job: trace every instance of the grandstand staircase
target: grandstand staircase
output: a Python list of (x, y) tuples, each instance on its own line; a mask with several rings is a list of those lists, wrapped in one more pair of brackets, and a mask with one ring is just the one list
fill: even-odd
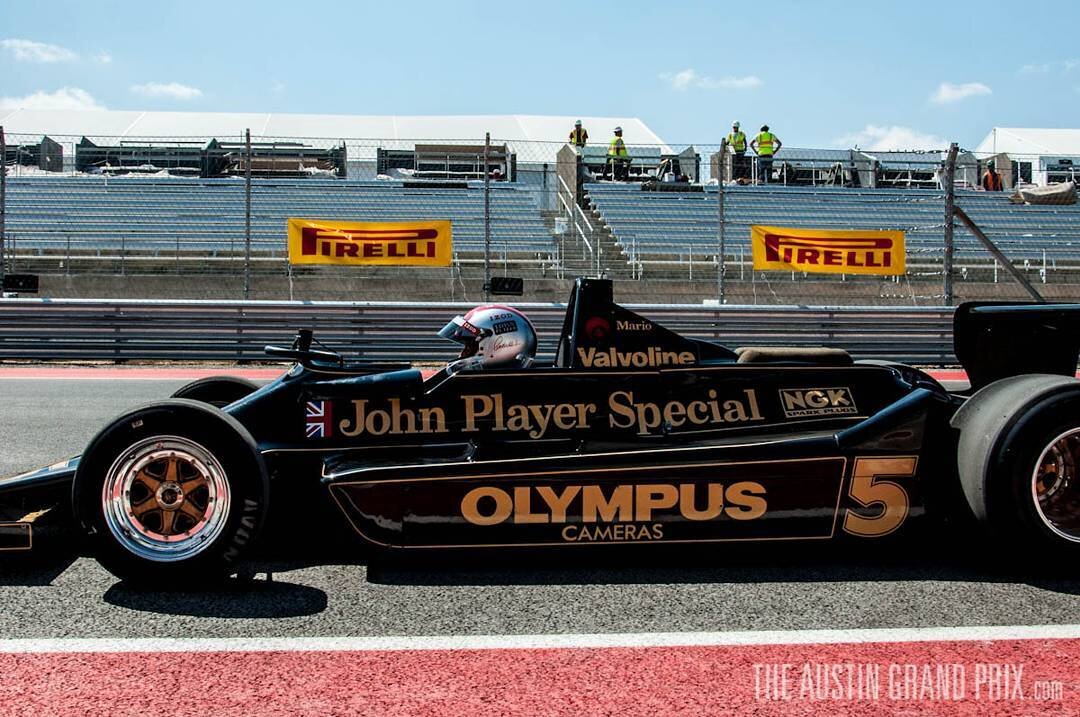
[[(585, 213), (592, 226), (592, 230), (585, 229), (585, 237), (593, 249), (590, 249), (571, 223), (566, 233), (558, 239), (566, 276), (595, 276), (599, 274), (611, 278), (633, 278), (633, 270), (629, 263), (629, 258), (597, 210), (589, 208)], [(550, 213), (551, 226), (554, 227), (554, 220), (560, 213), (555, 211)], [(595, 252), (598, 247), (600, 255), (599, 270)], [(550, 218), (545, 216), (546, 222)]]

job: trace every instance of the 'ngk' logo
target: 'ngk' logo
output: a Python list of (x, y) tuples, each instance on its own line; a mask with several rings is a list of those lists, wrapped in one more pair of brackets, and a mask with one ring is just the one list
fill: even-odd
[(780, 391), (780, 396), (786, 418), (801, 418), (834, 415), (849, 415), (858, 413), (850, 389), (846, 387), (834, 387), (832, 388), (793, 389), (784, 389)]
[(315, 227), (303, 227), (301, 237), (301, 256), (320, 256), (338, 258), (350, 257), (357, 258), (436, 258), (438, 231), (432, 228), (385, 230), (323, 229)]
[(766, 233), (764, 237), (765, 257), (767, 262), (782, 262), (789, 265), (813, 267), (852, 267), (883, 268), (892, 266), (893, 240), (886, 237), (811, 239)]

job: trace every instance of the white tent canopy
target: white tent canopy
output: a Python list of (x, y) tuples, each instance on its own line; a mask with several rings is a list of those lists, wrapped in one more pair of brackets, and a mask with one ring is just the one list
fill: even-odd
[(1012, 156), (1031, 155), (1037, 156), (1080, 155), (1080, 129), (1015, 128), (995, 127), (990, 132), (975, 149), (976, 154), (983, 155), (1004, 153)]
[(552, 161), (561, 144), (565, 142), (576, 119), (581, 119), (593, 143), (607, 143), (615, 126), (622, 126), (627, 144), (664, 145), (663, 141), (639, 119), (626, 117), (579, 117), (516, 115), (438, 116), (385, 116), (242, 113), (166, 112), (17, 109), (0, 114), (0, 124), (8, 134), (105, 138), (237, 138), (250, 128), (254, 140), (274, 138), (318, 138), (328, 140), (389, 140), (414, 142), (467, 141), (482, 143), (486, 132), (490, 132), (493, 142), (548, 142), (551, 146), (537, 151), (535, 156), (525, 158)]

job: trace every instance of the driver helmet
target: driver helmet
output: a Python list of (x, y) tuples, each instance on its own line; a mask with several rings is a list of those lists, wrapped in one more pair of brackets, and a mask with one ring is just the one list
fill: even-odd
[(463, 345), (459, 360), (453, 363), (461, 369), (466, 367), (462, 362), (467, 362), (468, 367), (485, 368), (497, 368), (528, 367), (533, 361), (537, 346), (536, 332), (531, 322), (522, 312), (506, 305), (490, 304), (476, 307), (463, 316), (457, 315), (439, 332), (439, 336)]

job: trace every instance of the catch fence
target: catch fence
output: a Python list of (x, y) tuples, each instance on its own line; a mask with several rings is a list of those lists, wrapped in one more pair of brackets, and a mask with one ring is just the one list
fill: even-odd
[[(481, 286), (492, 273), (523, 276), (530, 296), (562, 296), (566, 280), (582, 274), (616, 278), (631, 300), (700, 301), (710, 299), (742, 304), (941, 305), (972, 298), (1026, 298), (999, 262), (949, 210), (950, 196), (1003, 252), (1009, 263), (1050, 298), (1074, 297), (1080, 284), (1080, 211), (1077, 206), (1034, 207), (1009, 204), (1008, 193), (976, 190), (988, 156), (961, 151), (949, 170), (948, 148), (902, 152), (782, 147), (768, 171), (758, 157), (735, 158), (723, 144), (638, 145), (629, 137), (625, 181), (615, 181), (604, 137), (598, 146), (575, 150), (562, 143), (479, 138), (453, 140), (256, 137), (250, 142), (240, 133), (232, 137), (129, 137), (5, 135), (5, 180), (0, 185), (0, 271), (40, 273), (53, 296), (89, 294), (119, 277), (129, 296), (296, 299), (411, 298), (480, 298)], [(454, 233), (454, 263), (447, 269), (371, 267), (291, 267), (284, 237), (287, 217), (369, 221), (451, 219)], [(901, 277), (875, 277), (754, 271), (750, 253), (751, 224), (827, 229), (888, 229), (906, 232), (908, 269)], [(1005, 184), (1033, 177), (1014, 157)], [(1035, 172), (1037, 180), (1069, 179), (1068, 173)], [(949, 225), (955, 238), (951, 255), (945, 245)]]

